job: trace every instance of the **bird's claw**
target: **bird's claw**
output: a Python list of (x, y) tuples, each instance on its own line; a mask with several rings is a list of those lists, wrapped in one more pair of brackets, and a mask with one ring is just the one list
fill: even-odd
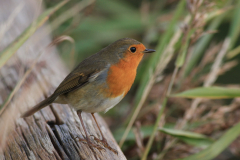
[(87, 136), (85, 139), (77, 137), (75, 138), (77, 139), (81, 142), (84, 142), (86, 145), (87, 143), (90, 148), (95, 148), (101, 151), (102, 150), (106, 151), (107, 150), (99, 145), (95, 144), (92, 142), (91, 141)]
[(118, 155), (118, 154), (117, 150), (113, 149), (107, 142), (105, 138), (102, 139), (102, 140), (93, 135), (89, 135), (92, 136), (93, 136), (95, 141), (97, 141), (97, 143), (101, 143), (104, 147), (109, 149), (109, 150), (113, 152), (117, 155)]
[(76, 137), (74, 138), (80, 142), (88, 143), (87, 142), (87, 140), (83, 138)]

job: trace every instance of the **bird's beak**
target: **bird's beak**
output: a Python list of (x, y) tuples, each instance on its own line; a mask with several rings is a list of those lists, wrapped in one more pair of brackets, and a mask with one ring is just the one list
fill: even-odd
[(151, 49), (146, 49), (142, 52), (145, 53), (151, 53), (156, 51), (152, 49)]

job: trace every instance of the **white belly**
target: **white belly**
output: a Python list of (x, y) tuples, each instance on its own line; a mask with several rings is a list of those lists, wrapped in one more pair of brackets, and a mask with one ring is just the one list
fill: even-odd
[(74, 108), (77, 110), (82, 110), (82, 111), (91, 113), (100, 112), (104, 111), (105, 113), (110, 109), (114, 107), (116, 105), (122, 100), (124, 96), (122, 95), (114, 98), (110, 98), (106, 99), (105, 97), (100, 98), (99, 96), (97, 99), (92, 98), (94, 99), (90, 102), (86, 102), (86, 101), (79, 100), (79, 103), (74, 105), (73, 109)]
[(122, 95), (115, 98), (110, 99), (110, 100), (105, 102), (106, 104), (104, 105), (109, 107), (106, 107), (104, 111), (105, 113), (116, 105), (123, 99), (124, 95), (123, 93)]

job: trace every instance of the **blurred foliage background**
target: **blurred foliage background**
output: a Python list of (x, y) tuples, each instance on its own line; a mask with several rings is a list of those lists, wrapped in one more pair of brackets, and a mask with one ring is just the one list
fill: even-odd
[[(137, 77), (132, 88), (125, 98), (115, 107), (102, 116), (109, 125), (116, 139), (122, 146), (123, 151), (129, 160), (142, 159), (162, 159), (166, 160), (183, 158), (188, 159), (240, 159), (240, 140), (239, 136), (240, 107), (239, 90), (240, 75), (239, 77), (240, 41), (239, 35), (240, 29), (240, 2), (235, 0), (144, 0), (140, 1), (134, 0), (101, 0), (97, 1), (91, 0), (85, 0), (81, 1), (71, 0), (54, 14), (50, 19), (50, 24), (52, 28), (52, 34), (54, 38), (61, 36), (71, 37), (74, 41), (61, 43), (58, 47), (60, 55), (70, 69), (87, 57), (97, 52), (118, 39), (126, 37), (133, 38), (141, 42), (148, 48), (157, 49), (156, 53), (145, 56), (138, 69)], [(43, 0), (47, 8), (54, 6), (59, 2), (55, 0)], [(220, 90), (211, 86), (221, 86)], [(201, 90), (191, 90), (199, 87)], [(182, 92), (190, 89), (190, 92)], [(125, 132), (126, 138), (122, 138)], [(70, 51), (73, 46), (74, 52)]]

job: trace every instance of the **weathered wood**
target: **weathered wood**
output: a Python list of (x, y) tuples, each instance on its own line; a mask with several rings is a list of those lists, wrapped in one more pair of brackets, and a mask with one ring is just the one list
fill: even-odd
[[(107, 149), (103, 152), (96, 149), (90, 149), (87, 144), (78, 140), (78, 138), (84, 138), (85, 136), (77, 114), (66, 105), (53, 104), (45, 108), (31, 116), (24, 119), (17, 118), (20, 113), (33, 106), (38, 102), (42, 100), (53, 92), (53, 91), (68, 73), (57, 54), (56, 49), (53, 48), (43, 55), (38, 61), (34, 69), (20, 89), (16, 94), (10, 104), (6, 112), (9, 115), (0, 117), (0, 147), (6, 140), (6, 144), (2, 152), (0, 152), (0, 160), (14, 160), (18, 159), (43, 160), (60, 160), (92, 159), (113, 160), (126, 159), (117, 144), (103, 119), (99, 115), (95, 115), (103, 132), (107, 139), (109, 145), (118, 151), (118, 156)], [(5, 66), (0, 69), (0, 106), (4, 102), (24, 73), (25, 70), (28, 69), (41, 50), (44, 50), (51, 41), (45, 26), (37, 31), (17, 52), (7, 63)], [(10, 16), (18, 7), (22, 8), (10, 24), (2, 39), (0, 39), (0, 51), (2, 50), (24, 31), (39, 14), (40, 5), (37, 1), (27, 0), (6, 0), (0, 2), (0, 24), (6, 24)], [(93, 135), (97, 137), (102, 138), (93, 119), (90, 114), (83, 113), (83, 118), (88, 134)]]

